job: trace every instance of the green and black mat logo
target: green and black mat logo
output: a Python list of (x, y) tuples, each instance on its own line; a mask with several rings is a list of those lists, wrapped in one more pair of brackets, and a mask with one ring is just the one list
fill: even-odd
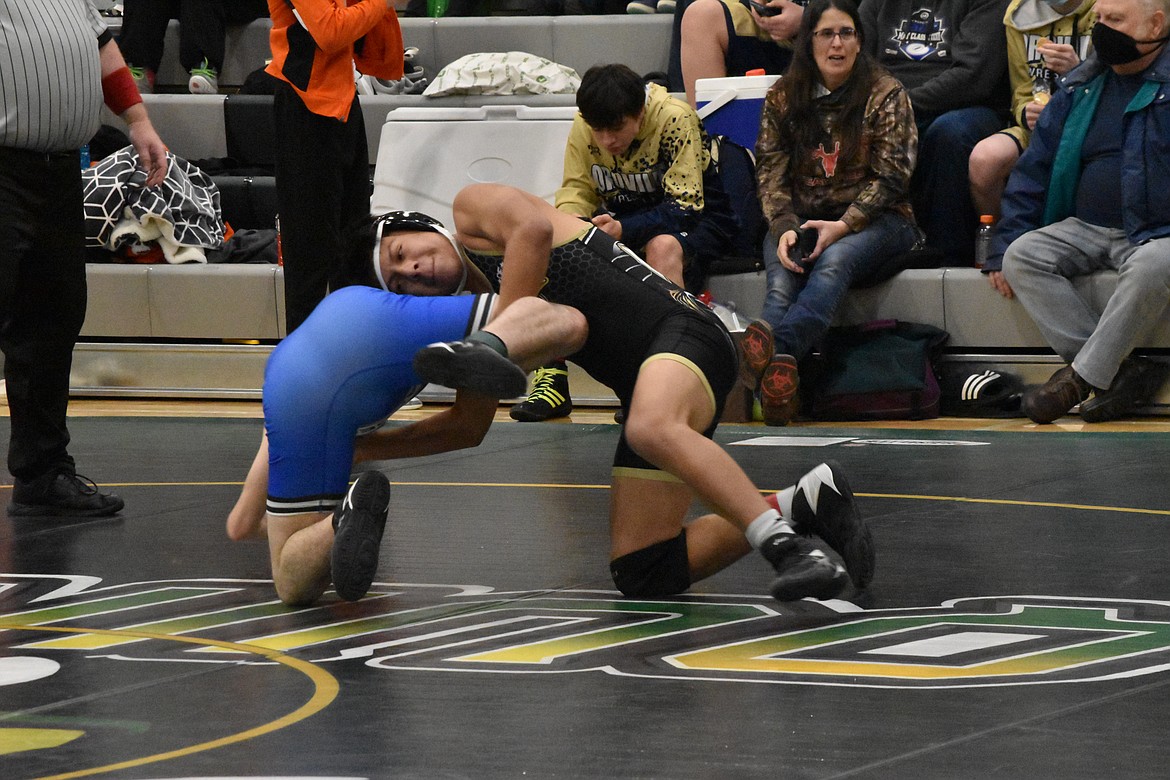
[(784, 604), (751, 596), (693, 596), (657, 601), (623, 599), (605, 591), (547, 591), (501, 592), (481, 586), (379, 584), (366, 599), (350, 604), (327, 597), (317, 606), (292, 610), (274, 600), (270, 582), (208, 579), (151, 582), (103, 587), (94, 579), (0, 575), (0, 686), (32, 681), (75, 659), (114, 664), (164, 660), (175, 663), (274, 665), (283, 653), (313, 665), (361, 664), (372, 669), (528, 674), (596, 672), (649, 679), (930, 689), (1085, 682), (1141, 676), (1170, 671), (1170, 602), (1039, 596), (1001, 596), (957, 599), (937, 607), (861, 610), (845, 601)]

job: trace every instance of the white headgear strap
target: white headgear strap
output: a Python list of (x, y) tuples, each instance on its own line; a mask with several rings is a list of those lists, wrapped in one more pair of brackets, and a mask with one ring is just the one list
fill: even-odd
[[(452, 245), (460, 262), (462, 274), (457, 287), (452, 294), (458, 294), (464, 291), (468, 277), (468, 261), (465, 256), (462, 249), (452, 234), (444, 228), (438, 225), (416, 225), (391, 228), (390, 232), (413, 230), (428, 230), (438, 233), (446, 238)], [(387, 227), (383, 227), (382, 233), (374, 244), (372, 255), (372, 262), (374, 273), (381, 288), (389, 293), (388, 285), (384, 277), (380, 260), (381, 239), (385, 234)]]

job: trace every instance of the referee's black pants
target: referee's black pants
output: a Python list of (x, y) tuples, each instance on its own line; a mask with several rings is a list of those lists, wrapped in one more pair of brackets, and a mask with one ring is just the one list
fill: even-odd
[(66, 423), (72, 353), (85, 317), (87, 297), (82, 183), (77, 152), (43, 153), (0, 147), (0, 348), (4, 355), (4, 372), (11, 424), (8, 458), (8, 470), (16, 477), (29, 481), (60, 465), (73, 465), (67, 449), (70, 438)]
[(275, 179), (280, 222), (286, 309), (286, 329), (290, 334), (311, 312), (327, 293), (341, 264), (345, 227), (370, 214), (371, 188), (367, 139), (360, 105), (355, 94), (347, 122), (311, 113), (289, 84), (277, 83), (274, 98), (275, 143)]

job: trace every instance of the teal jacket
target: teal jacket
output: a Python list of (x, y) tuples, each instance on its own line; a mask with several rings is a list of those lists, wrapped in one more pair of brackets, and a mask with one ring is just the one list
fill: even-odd
[[(1002, 201), (1002, 213), (984, 272), (1000, 271), (1005, 248), (1025, 233), (1071, 216), (1081, 169), (1080, 157), (1084, 138), (1096, 110), (1104, 80), (1105, 66), (1093, 55), (1063, 78), (1050, 103), (1041, 114), (1029, 146), (1011, 173)], [(1146, 82), (1126, 108), (1123, 118), (1122, 174), (1123, 188), (1123, 222), (1126, 235), (1134, 245), (1170, 235), (1170, 46), (1166, 47), (1145, 73)]]

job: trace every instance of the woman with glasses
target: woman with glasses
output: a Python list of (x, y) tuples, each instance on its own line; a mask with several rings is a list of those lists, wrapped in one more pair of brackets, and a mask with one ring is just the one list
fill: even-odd
[(853, 0), (814, 0), (806, 8), (789, 69), (766, 96), (756, 150), (758, 191), (769, 230), (764, 249), (768, 287), (761, 320), (750, 325), (743, 338), (744, 378), (757, 387), (767, 424), (787, 425), (798, 409), (798, 362), (808, 355), (829, 326), (849, 287), (881, 271), (891, 260), (911, 249), (919, 238), (907, 192), (916, 157), (917, 135), (910, 101), (902, 85), (862, 50), (862, 35), (857, 8)]

